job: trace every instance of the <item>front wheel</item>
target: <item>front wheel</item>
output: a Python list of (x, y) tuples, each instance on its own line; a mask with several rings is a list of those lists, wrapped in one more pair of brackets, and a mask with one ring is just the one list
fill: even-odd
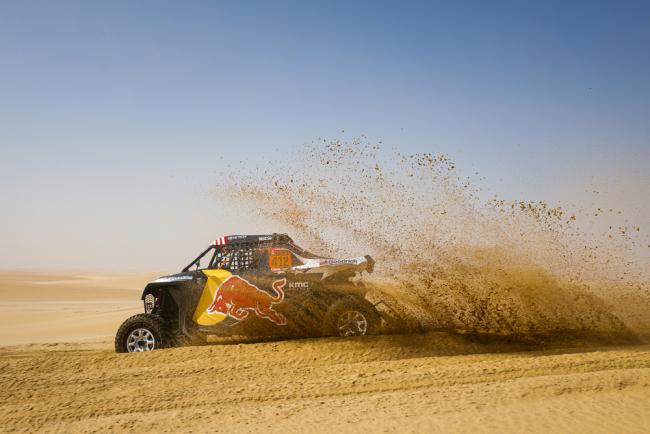
[(325, 317), (324, 326), (324, 334), (331, 336), (340, 336), (344, 337), (369, 335), (378, 333), (381, 325), (381, 318), (372, 305), (365, 300), (360, 300), (353, 297), (346, 297), (336, 302), (329, 308)]
[(123, 322), (116, 334), (115, 341), (115, 351), (119, 353), (126, 353), (150, 351), (168, 346), (168, 343), (164, 333), (163, 322), (162, 318), (157, 315), (149, 314), (139, 314), (129, 318)]

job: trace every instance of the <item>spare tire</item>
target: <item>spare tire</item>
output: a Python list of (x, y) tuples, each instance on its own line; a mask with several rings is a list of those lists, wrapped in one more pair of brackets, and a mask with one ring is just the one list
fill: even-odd
[(115, 339), (115, 351), (119, 353), (152, 351), (153, 350), (167, 347), (171, 343), (164, 332), (164, 321), (160, 316), (146, 313), (132, 316), (123, 322), (116, 334)]
[(357, 297), (344, 297), (333, 303), (328, 310), (325, 317), (323, 334), (329, 336), (340, 336), (344, 337), (369, 335), (378, 333), (381, 325), (381, 318), (372, 304), (365, 300)]

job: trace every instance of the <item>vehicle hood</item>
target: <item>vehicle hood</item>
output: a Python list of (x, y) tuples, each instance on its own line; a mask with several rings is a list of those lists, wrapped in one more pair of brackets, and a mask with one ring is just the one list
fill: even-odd
[(188, 281), (193, 280), (195, 277), (194, 273), (179, 273), (177, 274), (169, 275), (160, 277), (150, 282), (150, 284), (175, 283), (177, 282)]
[(162, 276), (148, 283), (145, 287), (143, 293), (143, 297), (150, 290), (161, 287), (166, 286), (176, 286), (180, 285), (200, 283), (200, 280), (205, 278), (202, 274), (198, 274), (195, 270), (190, 272), (184, 272), (170, 275)]

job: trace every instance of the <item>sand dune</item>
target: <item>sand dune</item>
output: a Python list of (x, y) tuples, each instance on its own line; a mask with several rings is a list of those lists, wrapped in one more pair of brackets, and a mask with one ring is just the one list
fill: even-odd
[(111, 338), (119, 322), (141, 308), (138, 291), (151, 276), (137, 275), (112, 276), (63, 274), (2, 273), (0, 286), (1, 332), (0, 363), (0, 432), (302, 432), (307, 431), (334, 432), (650, 432), (650, 345), (603, 346), (601, 341), (574, 340), (542, 345), (477, 340), (466, 336), (439, 333), (379, 336), (354, 339), (317, 339), (241, 344), (225, 344), (162, 350), (143, 354), (114, 354)]

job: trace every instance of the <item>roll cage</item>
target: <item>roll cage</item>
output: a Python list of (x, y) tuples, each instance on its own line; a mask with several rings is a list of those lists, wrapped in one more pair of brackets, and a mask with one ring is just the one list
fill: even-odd
[(264, 250), (273, 249), (287, 249), (295, 255), (302, 258), (317, 259), (322, 257), (312, 254), (297, 246), (287, 234), (275, 234), (271, 235), (251, 236), (236, 235), (223, 237), (216, 240), (196, 258), (181, 271), (186, 272), (193, 267), (201, 268), (201, 260), (210, 258), (207, 266), (202, 268), (212, 269), (219, 268), (234, 271), (242, 271), (256, 267), (259, 263), (260, 256)]

